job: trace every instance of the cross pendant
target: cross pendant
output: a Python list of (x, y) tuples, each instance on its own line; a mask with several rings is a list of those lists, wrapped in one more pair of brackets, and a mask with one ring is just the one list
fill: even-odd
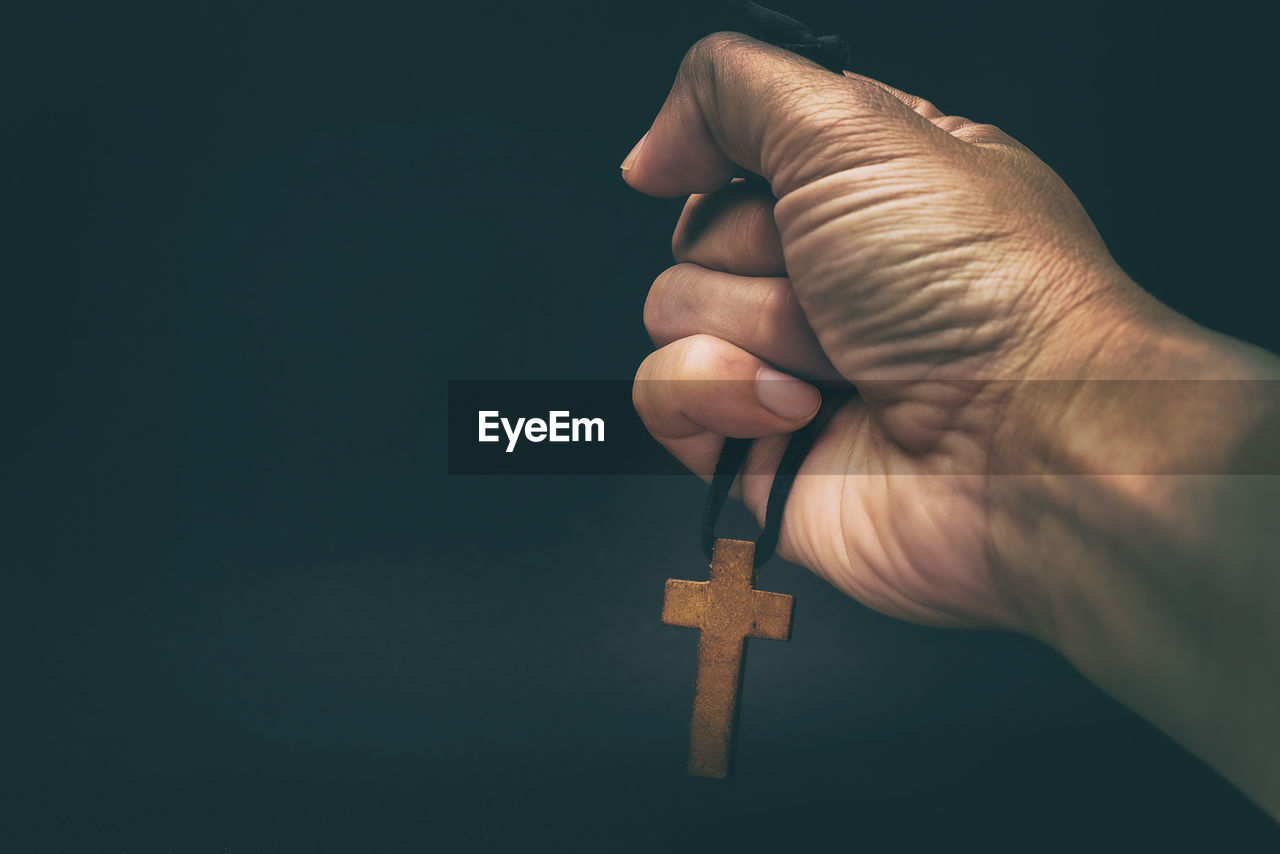
[(754, 589), (756, 571), (753, 563), (755, 544), (748, 541), (721, 538), (715, 541), (709, 581), (667, 580), (661, 621), (667, 625), (701, 629), (687, 768), (689, 775), (722, 779), (728, 774), (747, 639), (751, 637), (785, 641), (789, 640), (793, 603), (793, 596)]

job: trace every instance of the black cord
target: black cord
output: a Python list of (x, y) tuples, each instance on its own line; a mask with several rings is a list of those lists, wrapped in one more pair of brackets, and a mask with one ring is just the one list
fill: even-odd
[[(780, 534), (780, 528), (786, 502), (799, 470), (810, 449), (833, 415), (854, 394), (851, 388), (824, 395), (823, 403), (814, 419), (791, 436), (774, 477), (767, 500), (764, 524), (756, 543), (754, 565), (759, 568), (773, 556)], [(701, 545), (709, 561), (713, 559), (716, 524), (732, 486), (747, 456), (752, 440), (728, 437), (725, 441), (712, 478), (702, 516)]]
[(812, 446), (833, 415), (848, 398), (850, 393), (837, 393), (824, 398), (823, 405), (813, 419), (791, 437), (775, 474), (767, 501), (764, 526), (757, 540), (755, 555), (755, 566), (762, 566), (774, 553), (779, 537), (782, 518), (786, 502), (800, 467)]
[(726, 437), (712, 479), (707, 495), (702, 518), (701, 539), (702, 548), (708, 559), (711, 560), (715, 541), (715, 526), (732, 486), (745, 459), (752, 440), (730, 437)]
[(848, 67), (851, 53), (848, 44), (837, 34), (817, 35), (808, 26), (789, 16), (748, 0), (725, 0), (725, 4), (738, 14), (749, 18), (757, 31), (756, 35), (761, 40), (803, 56), (838, 74)]

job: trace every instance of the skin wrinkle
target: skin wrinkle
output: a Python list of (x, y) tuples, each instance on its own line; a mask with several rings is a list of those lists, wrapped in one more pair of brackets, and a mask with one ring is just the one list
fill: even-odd
[[(875, 575), (877, 567), (888, 557), (883, 554), (883, 544), (878, 541), (860, 540), (852, 541), (846, 536), (845, 542), (847, 562), (839, 564), (839, 568), (850, 567), (866, 567)], [(827, 574), (840, 588), (859, 600), (877, 606), (877, 600), (882, 598), (856, 574), (845, 570)], [(874, 492), (875, 484), (869, 471), (870, 467), (864, 462), (857, 475), (848, 479), (850, 487), (856, 479), (859, 483), (858, 495), (853, 497), (853, 501), (858, 511), (844, 518), (865, 519), (869, 526), (875, 524), (866, 502), (859, 499)], [(846, 501), (854, 492), (848, 486), (843, 490)], [(874, 546), (879, 554), (872, 555), (868, 552)], [(848, 514), (847, 503), (842, 505), (842, 509)]]
[[(939, 347), (937, 342), (927, 338), (916, 345), (916, 339), (932, 333), (963, 333), (966, 325), (964, 318), (955, 324), (939, 324), (931, 326), (909, 326), (905, 323), (876, 325), (877, 333), (870, 329), (867, 322), (874, 315), (858, 315), (858, 323), (837, 324), (833, 325), (819, 324), (820, 331), (846, 342), (851, 356), (858, 352), (858, 361), (845, 360), (845, 375), (851, 378), (866, 378), (875, 368), (896, 364), (908, 364), (926, 353), (955, 352), (953, 347)], [(986, 323), (992, 343), (998, 342), (1008, 334), (1004, 322), (997, 326), (995, 320), (987, 319)], [(899, 353), (890, 352), (887, 356), (877, 355), (877, 351), (896, 346), (908, 346), (909, 350)], [(975, 329), (984, 322), (978, 313), (981, 307), (975, 307), (973, 316)], [(810, 316), (824, 314), (821, 310), (805, 309)], [(965, 356), (980, 356), (984, 351), (966, 351)], [(935, 311), (924, 318), (937, 318), (939, 312)], [(940, 365), (932, 365), (930, 369), (941, 369), (946, 363)], [(904, 310), (904, 320), (911, 320)]]
[[(952, 283), (959, 292), (955, 297), (945, 297), (923, 305), (921, 310), (909, 319), (915, 322), (909, 331), (903, 323), (896, 331), (871, 341), (865, 335), (860, 338), (869, 348), (896, 346), (901, 348), (887, 364), (905, 364), (929, 355), (947, 354), (969, 356), (985, 354), (989, 356), (995, 346), (1011, 337), (1013, 330), (1005, 319), (984, 316), (984, 305), (965, 305), (964, 298), (970, 290), (959, 283)], [(951, 360), (936, 360), (925, 367), (936, 370), (950, 364)], [(948, 343), (944, 340), (948, 335), (969, 342), (969, 346), (961, 346), (957, 343)]]
[[(878, 314), (872, 305), (859, 313), (858, 322), (847, 325), (848, 333), (860, 344), (858, 352), (863, 354), (860, 369), (847, 371), (850, 376), (865, 372), (876, 347), (891, 346), (910, 342), (912, 347), (898, 355), (900, 360), (909, 360), (942, 350), (955, 350), (953, 345), (940, 345), (931, 335), (962, 333), (970, 325), (964, 316), (949, 315), (968, 290), (961, 282), (953, 281), (943, 285), (919, 287), (909, 300), (902, 300), (895, 308), (895, 313), (889, 317)], [(990, 339), (997, 340), (1006, 332), (1002, 329), (988, 327)], [(974, 318), (974, 325), (980, 325), (982, 307), (974, 307), (972, 314), (964, 313)], [(819, 309), (809, 311), (810, 316), (826, 317), (833, 313)], [(959, 291), (957, 296), (936, 292), (937, 286)], [(819, 330), (827, 330), (829, 323), (819, 323)], [(846, 362), (846, 369), (853, 367)]]
[[(827, 109), (825, 116), (808, 112), (798, 120), (778, 129), (779, 136), (770, 146), (767, 140), (762, 159), (762, 166), (772, 178), (771, 185), (779, 197), (804, 187), (816, 177), (828, 174), (835, 168), (856, 170), (876, 165), (891, 165), (901, 160), (904, 155), (896, 139), (882, 137), (846, 118), (843, 109), (834, 106)], [(815, 139), (827, 140), (824, 146), (828, 150), (845, 153), (837, 164), (815, 161), (787, 149), (800, 150), (805, 143)]]
[(730, 209), (727, 214), (726, 229), (731, 233), (737, 233), (742, 225), (744, 217), (742, 207), (738, 206)]
[[(861, 313), (870, 314), (893, 310), (909, 313), (897, 303), (920, 298), (915, 289), (896, 279), (907, 274), (918, 276), (921, 285), (946, 286), (949, 280), (976, 278), (968, 271), (977, 261), (958, 254), (952, 256), (934, 255), (926, 257), (911, 254), (910, 248), (892, 244), (885, 248), (869, 242), (863, 247), (851, 251), (857, 254), (844, 254), (838, 259), (828, 258), (816, 263), (793, 262), (793, 276), (809, 283), (804, 293), (819, 294), (836, 290), (847, 283), (856, 285), (859, 296)], [(841, 227), (857, 227), (854, 223), (837, 222), (811, 236), (817, 243), (831, 232), (838, 232)], [(894, 281), (894, 287), (888, 290), (876, 287), (875, 282)], [(799, 240), (799, 245), (791, 257), (802, 256), (807, 244)], [(875, 270), (875, 279), (866, 279), (866, 271)], [(876, 239), (874, 234), (867, 234), (868, 241)]]
[[(838, 259), (826, 259), (814, 264), (795, 263), (797, 270), (793, 276), (809, 283), (803, 292), (817, 295), (837, 290), (841, 285), (888, 279), (894, 274), (917, 267), (931, 279), (939, 278), (942, 271), (935, 268), (942, 259), (923, 259), (912, 257), (901, 246), (893, 245), (885, 247), (870, 243), (853, 251), (857, 254), (844, 254)], [(863, 311), (881, 312), (896, 304), (902, 297), (901, 291), (911, 291), (904, 285), (895, 288), (888, 294), (868, 286), (861, 286), (857, 288)], [(873, 271), (876, 278), (868, 280), (866, 271)], [(794, 254), (800, 254), (804, 248), (802, 244)], [(856, 223), (849, 223), (847, 227), (856, 227)], [(834, 227), (824, 231), (839, 231)], [(868, 237), (874, 239), (874, 233)]]
[[(970, 414), (963, 411), (970, 401), (980, 393), (982, 389), (975, 389), (966, 393), (957, 390), (953, 383), (942, 384), (942, 390), (952, 399), (945, 401), (927, 401), (919, 383), (913, 383), (911, 391), (912, 398), (895, 402), (884, 407), (882, 418), (894, 418), (895, 408), (912, 407), (916, 409), (912, 414), (914, 419), (919, 420), (923, 418), (918, 410), (922, 408), (926, 409), (936, 416), (942, 416), (941, 423), (929, 425), (932, 431), (938, 434), (938, 442), (943, 441), (947, 435), (957, 432), (970, 436), (983, 432), (986, 425), (976, 426), (967, 424), (960, 426)], [(931, 448), (917, 448), (914, 453), (925, 455), (931, 452)]]
[(839, 209), (833, 214), (827, 206), (843, 204), (848, 201), (848, 196), (855, 195), (864, 188), (882, 185), (899, 192), (905, 191), (904, 173), (911, 176), (911, 187), (926, 198), (937, 192), (937, 180), (948, 176), (925, 158), (905, 155), (880, 162), (865, 163), (857, 167), (833, 171), (804, 185), (779, 195), (774, 206), (774, 216), (785, 244), (794, 239), (790, 232), (795, 227), (806, 233), (813, 228), (804, 219), (824, 222), (844, 212)]
[[(935, 588), (940, 581), (954, 585), (958, 580), (966, 595), (965, 599), (981, 600), (985, 598), (984, 592), (974, 595), (979, 589), (971, 579), (967, 584), (963, 576), (956, 580), (945, 568), (937, 569), (948, 565), (947, 557), (939, 557), (935, 560), (925, 563), (924, 567), (934, 567), (933, 577), (916, 576), (916, 584), (924, 580), (923, 588), (916, 586), (915, 596), (928, 602), (928, 588)], [(964, 552), (963, 544), (957, 545), (954, 539), (949, 542), (941, 536), (942, 530), (936, 515), (922, 515), (922, 519), (915, 524), (933, 530), (933, 542), (947, 543), (947, 552)], [(975, 627), (984, 625), (985, 618), (974, 618), (973, 612), (947, 611), (948, 615), (960, 622)], [(958, 512), (968, 512), (968, 507), (962, 507)]]
[(737, 73), (734, 65), (741, 57), (736, 48), (751, 50), (751, 40), (745, 40), (737, 34), (720, 32), (712, 34), (701, 39), (692, 46), (681, 65), (678, 75), (685, 77), (685, 89), (691, 92), (699, 114), (703, 119), (706, 129), (719, 148), (736, 162), (753, 172), (761, 173), (760, 158), (751, 156), (743, 156), (743, 151), (761, 151), (760, 138), (764, 129), (749, 117), (735, 116), (731, 125), (742, 130), (732, 135), (725, 135), (721, 109), (734, 109), (733, 99), (721, 96), (721, 75)]
[[(926, 461), (931, 457), (935, 458), (944, 453), (955, 453), (954, 448), (958, 446), (967, 447), (974, 445), (966, 439), (979, 434), (977, 430), (959, 427), (956, 422), (957, 415), (928, 431), (922, 421), (921, 409), (937, 413), (937, 408), (921, 401), (896, 402), (885, 407), (879, 419), (888, 426), (895, 427), (889, 440), (912, 464)], [(969, 467), (976, 471), (981, 471), (980, 456)], [(963, 455), (967, 458), (975, 455), (970, 452)]]
[[(928, 322), (953, 307), (959, 307), (967, 290), (962, 275), (947, 275), (945, 271), (937, 269), (938, 259), (932, 259), (932, 264), (917, 259), (901, 258), (866, 267), (877, 270), (873, 279), (869, 280), (867, 290), (883, 292), (885, 288), (876, 286), (876, 281), (889, 281), (890, 275), (901, 283), (907, 292), (897, 300), (881, 306), (868, 306), (866, 317), (875, 319), (875, 325), (891, 336), (898, 335), (909, 328), (918, 329), (926, 334), (936, 328), (946, 328), (950, 326), (945, 317), (934, 327)], [(912, 268), (927, 267), (921, 271)]]
[[(928, 602), (928, 597), (921, 596), (917, 584), (918, 579), (915, 574), (904, 569), (913, 563), (902, 549), (903, 537), (882, 538), (882, 546), (887, 542), (890, 546), (883, 554), (883, 560), (872, 564), (872, 573), (879, 578), (887, 589), (898, 593), (891, 600), (893, 606), (901, 616), (920, 610), (931, 613), (937, 621), (953, 624), (957, 622), (966, 623), (971, 621), (959, 619), (952, 613)], [(900, 527), (905, 520), (890, 514), (878, 520), (878, 527), (893, 529)], [(881, 474), (881, 491), (887, 494), (894, 490), (894, 479)], [(888, 508), (893, 502), (885, 500), (882, 505)], [(913, 514), (913, 521), (919, 519)]]
[[(849, 113), (851, 107), (862, 106), (865, 111), (874, 111), (877, 91), (872, 87), (861, 87), (839, 78), (823, 75), (820, 79), (829, 92), (823, 91), (809, 78), (803, 82), (788, 80), (772, 89), (774, 100), (799, 106), (790, 110), (792, 121), (778, 124), (778, 138), (771, 140), (766, 134), (759, 140), (760, 162), (773, 180), (774, 192), (780, 197), (806, 184), (802, 171), (794, 175), (786, 170), (793, 165), (805, 170), (819, 168), (823, 173), (838, 171), (844, 168), (898, 160), (913, 148), (912, 137), (896, 133), (883, 138), (877, 137), (883, 130), (879, 124), (863, 121)], [(802, 154), (816, 150), (840, 151), (850, 162), (832, 165), (812, 162)], [(791, 147), (799, 148), (800, 154), (790, 151)]]
[[(773, 199), (767, 188), (737, 180), (717, 194), (692, 196), (686, 204), (673, 235), (673, 256), (677, 262), (695, 262), (703, 267), (741, 275), (786, 276), (780, 240), (773, 219)], [(721, 215), (726, 208), (742, 210), (743, 218), (730, 227)]]
[(794, 299), (794, 293), (792, 287), (784, 280), (771, 280), (780, 284), (768, 288), (758, 303), (755, 310), (755, 323), (754, 340), (769, 340), (778, 317), (784, 316), (788, 306)]
[[(651, 286), (647, 296), (643, 311), (644, 325), (653, 338), (662, 338), (654, 333), (658, 330), (665, 330), (674, 326), (670, 319), (671, 314), (680, 310), (679, 297), (671, 295), (672, 287), (670, 283), (671, 268), (660, 273)], [(662, 343), (670, 343), (665, 339)]]
[[(978, 627), (991, 624), (991, 619), (976, 621), (952, 612), (935, 609), (922, 603), (916, 595), (885, 600), (878, 598), (854, 577), (847, 577), (837, 573), (830, 579), (847, 592), (866, 601), (869, 597), (879, 609), (900, 616), (919, 614), (923, 609), (932, 613), (932, 621), (960, 627)], [(865, 552), (858, 555), (858, 563), (851, 564), (852, 556), (847, 552), (850, 544), (845, 542), (840, 551), (846, 556), (840, 565), (861, 565), (869, 567), (884, 583), (902, 585), (910, 576), (903, 574), (903, 555), (894, 556), (883, 551), (875, 555)], [(887, 494), (895, 488), (895, 479), (902, 476), (889, 474), (883, 463), (883, 453), (876, 451), (877, 460), (855, 465), (847, 457), (849, 470), (857, 469), (864, 472), (857, 480), (864, 485), (872, 480), (869, 472), (879, 469), (882, 474), (875, 476), (874, 482), (879, 484), (878, 490)], [(849, 490), (841, 490), (841, 507), (846, 513), (848, 508), (845, 502), (850, 494)], [(920, 482), (915, 475), (906, 475), (909, 483)], [(914, 586), (917, 582), (913, 580), (909, 586)], [(983, 606), (985, 612), (990, 606)]]
[[(877, 173), (875, 167), (864, 167), (840, 173), (840, 184), (846, 188), (837, 194), (824, 186), (823, 193), (832, 193), (828, 196), (812, 192), (802, 197), (808, 202), (793, 202), (799, 190), (779, 198), (774, 208), (774, 218), (778, 224), (784, 245), (794, 252), (801, 252), (800, 242), (823, 227), (836, 222), (855, 222), (873, 209), (879, 216), (888, 211), (906, 208), (906, 218), (918, 223), (920, 206), (925, 203), (935, 207), (939, 196), (938, 189), (920, 182), (907, 186), (897, 180), (891, 172)], [(806, 204), (794, 214), (790, 212), (799, 204)], [(812, 190), (819, 182), (808, 184), (805, 189)], [(877, 223), (878, 228), (889, 227), (887, 223)], [(904, 229), (904, 235), (910, 233), (910, 229)]]

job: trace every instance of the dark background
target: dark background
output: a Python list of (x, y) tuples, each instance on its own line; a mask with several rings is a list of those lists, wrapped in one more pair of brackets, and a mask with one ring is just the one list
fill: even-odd
[[(6, 297), (6, 482), (0, 851), (362, 851), (757, 848), (913, 850), (926, 844), (1022, 851), (1061, 847), (1275, 849), (1278, 828), (1198, 761), (1091, 687), (1050, 650), (1013, 635), (926, 630), (877, 616), (791, 566), (771, 564), (761, 583), (798, 597), (793, 643), (752, 645), (737, 778), (723, 785), (682, 775), (697, 635), (657, 624), (664, 578), (696, 576), (701, 484), (691, 477), (447, 477), (443, 433), (447, 379), (628, 378), (649, 348), (639, 313), (649, 281), (664, 267), (678, 202), (647, 199), (625, 189), (616, 166), (661, 104), (683, 51), (703, 33), (739, 25), (711, 3), (471, 3), (443, 9), (417, 4), (51, 6), (6, 14)], [(1134, 279), (1207, 325), (1277, 349), (1272, 240), (1274, 75), (1262, 23), (1224, 7), (823, 3), (794, 1), (786, 9), (852, 41), (855, 68), (1012, 133), (1062, 173)]]

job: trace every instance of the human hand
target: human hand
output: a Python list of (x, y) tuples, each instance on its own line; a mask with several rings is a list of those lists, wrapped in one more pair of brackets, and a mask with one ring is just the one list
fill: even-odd
[[(1272, 516), (1280, 501), (1280, 361), (1270, 354), (1203, 329), (1152, 299), (1119, 269), (1073, 194), (1046, 165), (1000, 130), (937, 111), (930, 103), (854, 74), (834, 75), (801, 58), (737, 34), (717, 34), (692, 48), (654, 125), (622, 164), (627, 184), (652, 196), (690, 196), (672, 239), (677, 264), (656, 279), (645, 306), (645, 322), (658, 348), (638, 370), (633, 400), (649, 431), (693, 471), (709, 476), (725, 436), (757, 438), (743, 470), (739, 495), (759, 520), (788, 434), (814, 417), (820, 396), (804, 379), (848, 382), (859, 394), (834, 416), (804, 462), (785, 509), (777, 551), (883, 613), (937, 625), (1003, 627), (1035, 635), (1059, 650), (1092, 679), (1214, 765), (1275, 815), (1280, 815), (1280, 681), (1275, 658), (1280, 646), (1280, 543)], [(744, 171), (763, 176), (768, 185), (734, 179)]]
[[(837, 76), (786, 52), (731, 33), (706, 38), (689, 52), (667, 102), (622, 171), (628, 184), (648, 194), (690, 196), (672, 242), (678, 264), (657, 278), (645, 308), (645, 322), (659, 349), (640, 367), (634, 400), (651, 433), (695, 472), (710, 472), (724, 436), (778, 437), (757, 443), (744, 469), (742, 497), (759, 519), (785, 437), (815, 414), (818, 391), (779, 374), (852, 383), (860, 394), (835, 417), (801, 469), (800, 477), (786, 506), (779, 551), (880, 611), (918, 621), (954, 625), (997, 625), (1030, 630), (1036, 592), (995, 560), (987, 478), (998, 437), (1017, 407), (1018, 380), (1083, 376), (1095, 351), (1150, 302), (1114, 263), (1082, 208), (1062, 181), (1028, 150), (994, 127), (944, 114), (925, 101), (856, 75)], [(729, 180), (744, 169), (764, 176), (769, 184)]]

